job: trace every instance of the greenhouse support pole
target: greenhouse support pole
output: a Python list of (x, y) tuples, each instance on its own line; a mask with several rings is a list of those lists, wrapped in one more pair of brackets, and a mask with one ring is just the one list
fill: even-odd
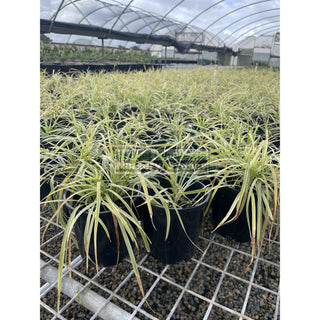
[(167, 46), (165, 46), (165, 60), (164, 58), (165, 62), (165, 66), (166, 68), (167, 60)]
[(232, 55), (230, 61), (230, 66), (234, 67), (235, 56)]
[(104, 57), (104, 38), (101, 38), (102, 42), (102, 57)]

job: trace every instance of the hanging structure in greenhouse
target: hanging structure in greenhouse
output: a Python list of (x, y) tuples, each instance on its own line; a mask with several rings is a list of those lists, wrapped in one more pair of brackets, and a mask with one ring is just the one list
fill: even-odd
[(249, 49), (265, 47), (272, 49), (267, 60), (271, 58), (279, 58), (278, 42), (280, 13), (279, 2), (274, 0), (244, 1), (239, 2), (229, 1), (200, 1), (196, 3), (189, 0), (181, 0), (174, 3), (150, 2), (141, 0), (121, 1), (81, 0), (41, 1), (40, 32), (52, 39), (54, 43), (60, 43), (129, 48), (134, 47), (144, 50), (148, 50), (155, 54), (163, 56), (161, 48), (165, 47), (165, 55), (170, 54), (173, 47), (173, 54), (179, 58), (201, 53), (204, 57), (208, 57), (212, 60), (219, 60), (221, 64), (230, 64), (238, 54), (241, 55), (241, 49), (248, 47), (242, 45), (243, 41), (249, 37), (256, 39), (263, 35), (265, 42), (257, 46), (254, 42)]

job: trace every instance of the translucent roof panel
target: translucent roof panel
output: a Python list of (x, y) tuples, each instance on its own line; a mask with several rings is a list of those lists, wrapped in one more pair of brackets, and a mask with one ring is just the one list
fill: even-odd
[[(99, 43), (98, 36), (86, 35), (84, 31), (72, 36), (59, 35), (61, 29), (54, 27), (56, 23), (72, 24), (90, 26), (92, 31), (94, 27), (106, 29), (109, 36), (113, 32), (125, 32), (137, 34), (144, 38), (143, 48), (147, 44), (151, 46), (150, 40), (151, 36), (168, 36), (178, 41), (191, 42), (195, 39), (197, 43), (207, 46), (228, 47), (237, 49), (239, 44), (249, 37), (272, 34), (280, 30), (280, 0), (262, 0), (258, 1), (250, 0), (237, 1), (233, 0), (152, 0), (40, 0), (40, 18), (50, 21), (45, 33), (55, 42), (65, 42), (72, 43), (76, 40), (81, 42), (81, 37), (85, 43)], [(109, 46), (121, 39), (114, 37), (109, 37)], [(127, 41), (123, 41), (127, 47), (136, 44), (134, 39)], [(103, 38), (108, 38), (105, 34)], [(265, 46), (262, 42), (261, 47)]]

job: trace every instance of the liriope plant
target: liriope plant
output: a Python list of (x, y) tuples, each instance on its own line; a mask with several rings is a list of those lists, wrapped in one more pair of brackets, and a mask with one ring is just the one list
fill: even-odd
[[(114, 162), (133, 165), (135, 171), (129, 171), (132, 178), (129, 185), (123, 186), (115, 192), (126, 194), (133, 190), (132, 180), (145, 186), (136, 191), (144, 195), (148, 204), (156, 200), (169, 210), (168, 198), (151, 178), (158, 173), (166, 174), (175, 182), (173, 174), (178, 175), (179, 165), (182, 173), (183, 162), (192, 163), (195, 174), (191, 177), (212, 182), (206, 190), (212, 196), (221, 185), (228, 184), (239, 187), (240, 193), (233, 206), (239, 214), (243, 208), (248, 212), (254, 212), (250, 225), (253, 255), (259, 246), (263, 231), (279, 219), (279, 151), (273, 143), (279, 136), (279, 73), (268, 70), (258, 73), (248, 70), (220, 69), (217, 77), (213, 78), (212, 69), (198, 68), (194, 70), (176, 70), (137, 72), (124, 74), (119, 72), (110, 73), (100, 72), (79, 73), (73, 76), (57, 73), (53, 75), (41, 73), (41, 103), (40, 107), (41, 125), (41, 162), (46, 168), (41, 179), (51, 181), (52, 191), (46, 202), (54, 204), (55, 212), (61, 212), (61, 193), (65, 188), (85, 194), (84, 190), (89, 189), (95, 202), (94, 207), (87, 207), (92, 213), (91, 217), (97, 217), (98, 204), (104, 201), (105, 176)], [(150, 128), (162, 140), (158, 145), (141, 134)], [(145, 155), (149, 149), (157, 155), (163, 165), (146, 161)], [(129, 226), (125, 226), (125, 217), (120, 215), (124, 232), (135, 243), (135, 236)], [(73, 224), (65, 221), (66, 233), (64, 243), (67, 249)], [(155, 198), (148, 195), (148, 188), (154, 190)], [(96, 222), (91, 222), (91, 232), (95, 232)], [(231, 207), (223, 223), (230, 220)], [(113, 203), (108, 201), (110, 209), (117, 211)], [(123, 121), (123, 127), (115, 126), (116, 122)], [(135, 220), (134, 216), (126, 216), (127, 221)], [(177, 193), (183, 201), (183, 192)], [(74, 218), (81, 212), (80, 207)], [(111, 180), (121, 177), (115, 175)]]

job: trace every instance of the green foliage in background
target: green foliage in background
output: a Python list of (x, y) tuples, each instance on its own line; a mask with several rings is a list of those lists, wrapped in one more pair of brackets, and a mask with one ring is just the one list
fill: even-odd
[(52, 44), (47, 42), (40, 41), (40, 59), (45, 62), (50, 62), (57, 61), (61, 62), (70, 61), (87, 61), (98, 62), (107, 61), (130, 62), (152, 62), (154, 59), (148, 51), (136, 49), (130, 48), (132, 49), (116, 48), (113, 49), (109, 48), (104, 48), (104, 52), (102, 56), (102, 48), (100, 47), (81, 46), (65, 44)]

